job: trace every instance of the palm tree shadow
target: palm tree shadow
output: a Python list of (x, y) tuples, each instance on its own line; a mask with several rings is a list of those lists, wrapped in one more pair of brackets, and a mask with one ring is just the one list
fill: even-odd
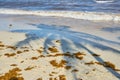
[(112, 32), (110, 33), (119, 32), (120, 31), (120, 27), (115, 27), (111, 28), (107, 27), (108, 28), (102, 28), (103, 31)]
[[(107, 46), (106, 45), (95, 42), (95, 41), (99, 41), (109, 44), (120, 45), (120, 43), (118, 42), (107, 40), (100, 37), (85, 33), (80, 32), (76, 32), (69, 29), (71, 28), (67, 26), (58, 26), (52, 25), (38, 24), (40, 25), (34, 24), (28, 24), (34, 26), (35, 26), (39, 29), (35, 30), (14, 30), (11, 32), (17, 32), (26, 33), (26, 37), (27, 37), (26, 39), (17, 43), (16, 46), (19, 47), (29, 44), (29, 46), (33, 47), (32, 46), (31, 44), (30, 46), (30, 42), (36, 40), (42, 39), (43, 38), (45, 39), (43, 44), (44, 48), (45, 48), (43, 52), (45, 53), (43, 54), (50, 53), (46, 50), (51, 46), (57, 46), (51, 41), (59, 39), (60, 40), (62, 44), (61, 43), (61, 48), (63, 52), (64, 53), (68, 51), (66, 50), (69, 50), (73, 52), (77, 51), (79, 49), (84, 49), (85, 50), (91, 54), (91, 55), (96, 53), (86, 47), (85, 45), (88, 44), (95, 48), (102, 50), (109, 51), (116, 53), (120, 53), (120, 50), (115, 49), (111, 47)], [(113, 70), (109, 68), (106, 68), (108, 71), (112, 73), (115, 77), (120, 78), (120, 74)], [(102, 58), (98, 57), (93, 57), (99, 62), (104, 62), (104, 60)], [(75, 72), (73, 75), (74, 79), (77, 79)], [(76, 49), (71, 46), (73, 45), (78, 48), (78, 49)], [(65, 60), (68, 60), (66, 59), (68, 58), (64, 57)], [(77, 64), (77, 63), (78, 62), (74, 63)], [(35, 44), (38, 45), (40, 44)]]

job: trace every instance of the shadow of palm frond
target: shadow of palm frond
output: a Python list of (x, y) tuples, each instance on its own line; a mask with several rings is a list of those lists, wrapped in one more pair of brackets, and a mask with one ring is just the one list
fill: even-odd
[[(73, 31), (69, 28), (71, 27), (65, 26), (57, 26), (53, 25), (37, 24), (39, 25), (35, 24), (28, 24), (34, 26), (38, 28), (37, 30), (14, 30), (11, 32), (17, 32), (26, 33), (26, 37), (27, 37), (25, 40), (21, 41), (16, 44), (17, 47), (20, 47), (26, 44), (28, 44), (32, 41), (37, 40), (44, 38), (45, 39), (43, 45), (45, 49), (44, 52), (45, 54), (48, 53), (47, 50), (49, 47), (50, 46), (55, 46), (55, 44), (51, 41), (56, 40), (60, 40), (61, 42), (61, 46), (60, 46), (63, 52), (63, 53), (68, 52), (69, 49), (69, 52), (74, 52), (80, 50), (78, 49), (83, 49), (87, 51), (87, 52), (91, 54), (95, 54), (96, 53), (85, 46), (88, 45), (89, 45), (93, 47), (94, 48), (95, 48), (106, 51), (110, 51), (116, 53), (120, 53), (120, 50), (116, 49), (112, 47), (108, 46), (109, 44), (120, 46), (120, 43), (118, 42), (105, 39), (102, 38), (97, 36), (86, 33)], [(108, 71), (112, 73), (115, 77), (120, 78), (120, 74), (113, 70), (109, 68), (106, 68)], [(99, 62), (104, 62), (104, 60), (102, 58), (98, 57), (93, 57)], [(73, 74), (73, 76), (76, 80), (77, 79), (76, 74)], [(103, 44), (105, 43), (108, 44), (108, 45)], [(63, 57), (66, 59), (68, 58)], [(30, 45), (31, 47), (33, 46), (31, 45)], [(77, 64), (77, 63), (78, 62), (74, 63)], [(39, 45), (38, 43), (37, 45)], [(74, 49), (73, 47), (74, 45)]]
[(112, 32), (112, 33), (117, 32), (119, 32), (120, 31), (120, 27), (115, 27), (111, 28), (109, 27), (105, 27), (107, 28), (102, 28), (103, 31)]
[(120, 36), (118, 38), (120, 41)]

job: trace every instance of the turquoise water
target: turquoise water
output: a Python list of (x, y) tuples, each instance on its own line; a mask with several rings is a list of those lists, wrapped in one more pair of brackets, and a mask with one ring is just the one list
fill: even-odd
[(31, 10), (57, 10), (61, 11), (59, 10), (70, 11), (82, 11), (97, 12), (104, 12), (115, 13), (119, 13), (120, 11), (120, 0), (114, 0), (113, 2), (99, 3), (98, 3), (94, 0), (0, 0), (0, 8), (5, 9), (3, 8), (7, 9), (5, 8), (9, 9), (7, 8), (12, 9), (16, 9)]

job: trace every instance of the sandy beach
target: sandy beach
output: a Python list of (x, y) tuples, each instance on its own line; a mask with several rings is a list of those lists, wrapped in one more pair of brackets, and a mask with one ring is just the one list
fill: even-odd
[(43, 16), (23, 15), (8, 15), (0, 14), (0, 80), (120, 80), (120, 29), (120, 25), (118, 22), (106, 21), (93, 21), (76, 19), (72, 18), (56, 17)]

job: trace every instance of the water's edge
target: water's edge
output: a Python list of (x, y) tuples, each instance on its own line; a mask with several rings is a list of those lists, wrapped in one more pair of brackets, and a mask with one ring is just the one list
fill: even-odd
[(32, 11), (22, 10), (8, 9), (0, 9), (0, 14), (4, 14), (19, 15), (30, 15), (43, 16), (47, 16), (62, 17), (72, 18), (79, 19), (87, 20), (100, 21), (115, 21), (119, 22), (120, 20), (120, 14), (116, 13), (110, 13), (96, 12), (84, 12), (80, 11), (82, 12), (78, 11)]

